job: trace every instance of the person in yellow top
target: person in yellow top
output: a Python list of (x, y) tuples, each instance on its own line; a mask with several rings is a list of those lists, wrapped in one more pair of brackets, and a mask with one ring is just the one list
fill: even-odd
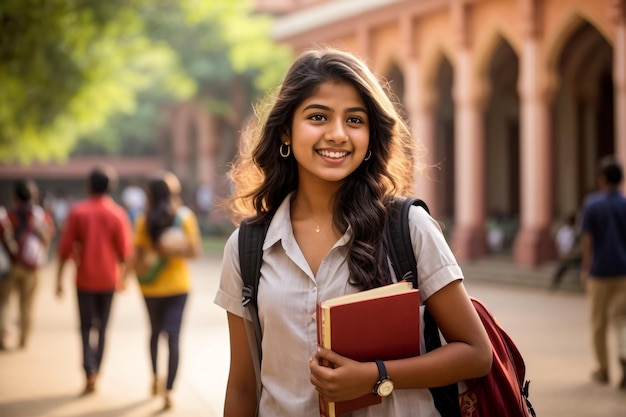
[(148, 204), (145, 212), (139, 216), (135, 225), (135, 247), (136, 253), (135, 270), (138, 276), (144, 276), (146, 265), (151, 257), (160, 260), (160, 266), (151, 280), (140, 279), (140, 289), (144, 297), (151, 326), (150, 349), (153, 377), (152, 394), (157, 395), (160, 390), (157, 368), (157, 353), (160, 334), (167, 335), (169, 354), (167, 376), (164, 395), (165, 397), (164, 408), (172, 408), (171, 393), (179, 364), (179, 344), (181, 325), (184, 309), (191, 286), (191, 278), (187, 263), (188, 259), (197, 257), (200, 252), (200, 235), (196, 217), (192, 211), (183, 205), (180, 195), (180, 182), (174, 174), (167, 172), (149, 181), (147, 185)]

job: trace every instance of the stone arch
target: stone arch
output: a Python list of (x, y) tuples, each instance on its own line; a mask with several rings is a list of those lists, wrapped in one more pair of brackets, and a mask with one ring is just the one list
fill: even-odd
[(440, 209), (440, 219), (446, 223), (452, 223), (454, 218), (455, 190), (455, 162), (454, 158), (455, 152), (455, 107), (453, 97), (453, 91), (454, 70), (453, 65), (446, 55), (442, 53), (439, 56), (437, 70), (432, 73), (432, 81), (428, 85), (433, 85), (433, 95), (437, 98), (433, 99), (437, 104), (435, 108), (435, 138), (434, 161), (440, 168), (436, 174), (436, 179), (440, 191), (437, 197), (437, 205)]
[(549, 68), (555, 81), (554, 88), (553, 114), (555, 115), (554, 128), (554, 160), (556, 188), (555, 208), (558, 217), (565, 217), (579, 208), (585, 195), (596, 188), (596, 163), (600, 157), (615, 152), (615, 142), (612, 74), (613, 70), (613, 50), (605, 36), (592, 23), (578, 15), (573, 15), (564, 26), (565, 35), (556, 36), (560, 41), (554, 43), (560, 48), (552, 52), (549, 58)]
[(486, 214), (491, 221), (505, 231), (504, 249), (512, 244), (515, 225), (519, 219), (520, 209), (520, 123), (519, 95), (517, 87), (519, 75), (519, 58), (513, 47), (504, 37), (498, 36), (494, 40), (491, 57), (483, 65), (488, 94), (485, 101), (486, 203)]
[(453, 55), (443, 46), (428, 48), (427, 52), (421, 55), (419, 60), (420, 64), (420, 76), (418, 82), (422, 89), (421, 94), (424, 107), (435, 109), (439, 105), (440, 95), (438, 88), (438, 80), (441, 75), (440, 71), (443, 65), (449, 65), (454, 68), (454, 62)]
[[(499, 26), (499, 22), (494, 22), (494, 26), (485, 31), (485, 36), (478, 40), (475, 44), (473, 54), (475, 58), (474, 63), (474, 70), (477, 75), (485, 81), (488, 77), (489, 72), (493, 63), (494, 56), (504, 44), (517, 56), (519, 55), (520, 47), (518, 43), (518, 39), (510, 33), (508, 29)], [(490, 88), (488, 84), (485, 88)], [(489, 90), (485, 92), (489, 95)]]
[[(387, 69), (383, 74), (387, 74), (385, 76), (389, 84), (389, 87), (395, 96), (398, 101), (404, 105), (405, 101), (404, 99), (405, 89), (405, 78), (404, 73), (401, 67), (394, 62), (391, 62)], [(402, 115), (406, 117), (406, 114)]]

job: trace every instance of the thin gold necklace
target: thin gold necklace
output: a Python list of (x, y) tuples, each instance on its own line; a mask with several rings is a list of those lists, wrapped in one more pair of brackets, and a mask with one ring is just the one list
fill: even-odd
[(320, 233), (321, 229), (320, 223), (319, 225), (317, 222), (311, 217), (313, 216), (307, 216), (308, 220), (315, 226), (315, 229), (314, 229), (316, 233)]
[(311, 222), (315, 225), (315, 231), (316, 233), (320, 233), (320, 225), (315, 222), (312, 217), (308, 217)]

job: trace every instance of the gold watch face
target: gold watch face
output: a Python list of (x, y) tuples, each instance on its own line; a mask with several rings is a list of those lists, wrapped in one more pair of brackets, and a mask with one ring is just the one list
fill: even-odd
[(383, 397), (387, 396), (391, 394), (394, 388), (393, 382), (389, 379), (387, 379), (382, 381), (378, 388), (378, 395)]

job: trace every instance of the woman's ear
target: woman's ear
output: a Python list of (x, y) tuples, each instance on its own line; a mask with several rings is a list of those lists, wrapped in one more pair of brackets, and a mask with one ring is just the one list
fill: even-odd
[(291, 134), (289, 130), (285, 130), (281, 135), (281, 142), (284, 144), (289, 145), (291, 142)]

